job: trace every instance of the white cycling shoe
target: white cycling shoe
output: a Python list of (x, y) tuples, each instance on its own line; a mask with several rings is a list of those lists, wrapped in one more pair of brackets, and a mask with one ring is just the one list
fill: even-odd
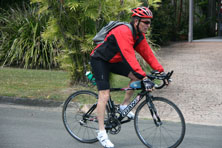
[(114, 144), (110, 141), (106, 132), (107, 131), (99, 131), (98, 134), (97, 138), (101, 144), (104, 148), (114, 148)]
[[(133, 119), (134, 119), (135, 115), (131, 110), (127, 115), (128, 118)], [(120, 105), (120, 109), (121, 111), (125, 109), (127, 106), (128, 105)]]

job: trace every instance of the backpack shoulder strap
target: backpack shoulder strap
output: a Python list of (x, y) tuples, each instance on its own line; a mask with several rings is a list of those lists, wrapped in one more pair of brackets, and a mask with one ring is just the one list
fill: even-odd
[(133, 32), (133, 26), (129, 23), (123, 22), (124, 24), (125, 25), (131, 30), (132, 34), (133, 35), (134, 35)]
[(125, 25), (130, 28), (130, 29), (133, 35), (133, 29), (132, 25), (126, 22), (112, 21), (111, 21), (99, 31), (93, 39), (93, 41), (97, 44), (103, 43), (106, 36), (111, 30), (120, 25)]
[[(141, 34), (140, 34), (138, 39), (136, 41), (133, 47), (136, 48), (136, 47), (144, 38), (145, 37)], [(133, 26), (131, 24), (124, 22), (124, 25), (128, 26), (130, 29), (132, 33), (132, 34), (134, 38), (134, 33)]]

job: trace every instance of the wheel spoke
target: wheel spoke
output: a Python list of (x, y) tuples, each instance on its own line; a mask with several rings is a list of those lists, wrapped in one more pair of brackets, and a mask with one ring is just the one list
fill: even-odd
[[(96, 142), (97, 140), (96, 134), (96, 130), (98, 130), (98, 123), (95, 119), (96, 111), (95, 109), (97, 101), (98, 96), (94, 92), (86, 91), (79, 91), (77, 92), (72, 94), (65, 102), (63, 108), (63, 122), (66, 129), (71, 136), (76, 139), (80, 141), (85, 143), (89, 143)], [(86, 114), (93, 104), (95, 104), (87, 118), (83, 118), (85, 114)], [(85, 100), (90, 101), (91, 106), (89, 105), (84, 105)]]
[[(150, 113), (149, 109), (146, 104), (147, 104), (146, 101), (142, 102), (139, 106), (136, 112), (135, 117), (134, 123), (137, 135), (144, 144), (149, 147), (162, 148), (169, 147), (174, 148), (178, 146), (182, 141), (184, 137), (185, 131), (185, 124), (184, 119), (181, 112), (180, 111), (177, 106), (170, 101), (166, 99), (162, 98), (153, 98), (153, 103), (158, 116), (159, 116), (162, 123), (162, 125), (156, 126), (152, 118), (153, 118), (151, 114), (147, 114), (149, 111)], [(145, 112), (146, 114), (143, 113)]]

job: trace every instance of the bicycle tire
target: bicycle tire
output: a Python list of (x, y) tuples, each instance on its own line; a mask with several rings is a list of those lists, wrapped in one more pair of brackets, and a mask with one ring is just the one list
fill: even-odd
[[(85, 104), (83, 99), (87, 99), (87, 103), (90, 99), (91, 103), (96, 104), (98, 99), (98, 95), (95, 93), (90, 91), (84, 90), (80, 91), (78, 91), (70, 95), (65, 102), (63, 106), (62, 115), (63, 123), (68, 133), (74, 138), (79, 141), (83, 143), (93, 143), (98, 141), (97, 139), (96, 132), (98, 129), (98, 122), (94, 121), (86, 120), (88, 121), (83, 121), (83, 117), (84, 115), (88, 110), (88, 109)], [(90, 118), (94, 120), (97, 120), (95, 110), (95, 108), (90, 115), (89, 119)], [(79, 102), (83, 102), (83, 103), (79, 103)]]
[[(152, 100), (153, 103), (162, 122), (162, 125), (158, 126), (156, 126), (153, 120), (151, 113), (149, 114), (150, 111), (147, 104), (146, 100), (141, 103), (138, 107), (135, 114), (134, 125), (137, 135), (143, 144), (147, 146), (149, 148), (154, 148), (152, 147), (159, 148), (175, 148), (180, 145), (184, 138), (185, 134), (186, 127), (184, 118), (182, 113), (178, 107), (172, 102), (167, 99), (160, 97), (153, 97)], [(145, 111), (145, 116), (144, 114)]]

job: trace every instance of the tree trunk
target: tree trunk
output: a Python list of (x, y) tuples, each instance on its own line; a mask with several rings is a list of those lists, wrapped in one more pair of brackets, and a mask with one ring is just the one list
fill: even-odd
[(64, 2), (64, 0), (60, 0), (61, 4), (65, 3)]
[(102, 11), (102, 2), (100, 0), (98, 11), (99, 16), (98, 14), (99, 17), (96, 21), (96, 30), (99, 31), (100, 27), (101, 20), (100, 16)]
[(216, 23), (216, 0), (208, 0), (208, 12), (207, 16), (209, 23), (210, 21), (208, 28), (208, 35), (211, 36), (215, 36), (215, 31), (216, 27), (215, 29)]
[(181, 19), (183, 6), (183, 0), (180, 0), (180, 6), (179, 10), (178, 21), (177, 22), (178, 26), (177, 30), (179, 31), (180, 29)]
[[(117, 20), (120, 20), (121, 16), (125, 14), (124, 13), (123, 11), (119, 13)], [(120, 5), (122, 6), (124, 4), (124, 0), (120, 0)]]
[(218, 36), (221, 37), (222, 37), (222, 0), (218, 0)]
[(174, 21), (175, 26), (174, 24), (175, 29), (173, 31), (173, 35), (174, 33), (173, 38), (174, 42), (177, 38), (177, 24), (178, 26), (177, 22), (177, 18), (176, 20), (177, 16), (177, 0), (171, 0), (172, 4), (173, 4), (173, 8), (175, 13), (173, 14), (174, 16), (173, 17), (175, 18)]

